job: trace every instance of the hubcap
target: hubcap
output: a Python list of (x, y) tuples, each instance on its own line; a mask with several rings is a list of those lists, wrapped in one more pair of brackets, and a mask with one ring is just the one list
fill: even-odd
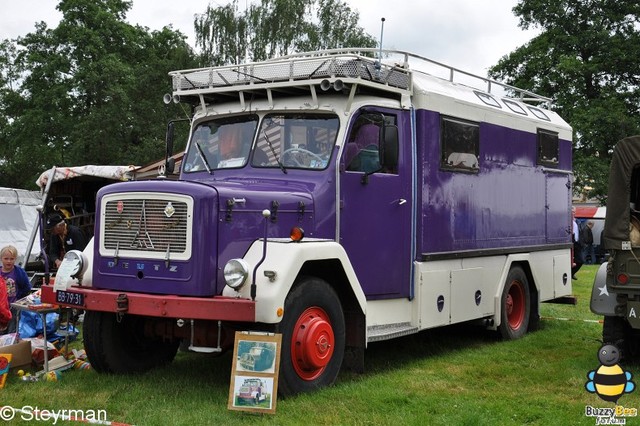
[(525, 299), (523, 287), (519, 281), (514, 281), (510, 287), (506, 299), (506, 304), (505, 308), (507, 313), (507, 318), (511, 329), (516, 330), (521, 326), (523, 321), (526, 307), (525, 306)]
[(335, 342), (332, 326), (329, 318), (325, 311), (318, 307), (312, 307), (305, 310), (300, 316), (294, 327), (291, 345), (291, 352), (292, 362), (295, 370), (300, 377), (305, 380), (313, 380), (320, 376), (332, 358)]

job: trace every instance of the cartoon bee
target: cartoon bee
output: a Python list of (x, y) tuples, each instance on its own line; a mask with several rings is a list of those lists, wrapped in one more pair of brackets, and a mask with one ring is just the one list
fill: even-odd
[(591, 393), (595, 393), (603, 400), (616, 403), (619, 398), (625, 393), (631, 393), (635, 388), (635, 383), (631, 381), (632, 377), (631, 373), (622, 369), (618, 364), (620, 357), (619, 349), (613, 345), (604, 345), (599, 349), (598, 356), (601, 366), (596, 370), (590, 371), (587, 376), (589, 380), (585, 385), (586, 390)]

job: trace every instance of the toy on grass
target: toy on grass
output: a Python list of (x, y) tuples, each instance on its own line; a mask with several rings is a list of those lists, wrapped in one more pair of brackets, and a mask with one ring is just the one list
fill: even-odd
[(47, 381), (54, 382), (58, 381), (61, 377), (61, 375), (60, 371), (54, 370), (53, 370), (44, 374), (44, 380)]
[(12, 358), (12, 354), (0, 354), (0, 389), (4, 387), (8, 374), (10, 366), (10, 362)]
[(74, 363), (74, 369), (83, 370), (87, 370), (91, 369), (91, 367), (90, 363), (81, 359), (76, 359)]

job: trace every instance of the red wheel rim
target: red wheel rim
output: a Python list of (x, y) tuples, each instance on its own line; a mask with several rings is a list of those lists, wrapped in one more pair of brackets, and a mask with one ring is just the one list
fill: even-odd
[(511, 329), (516, 330), (521, 327), (524, 319), (526, 307), (525, 304), (525, 297), (523, 285), (518, 281), (513, 281), (510, 287), (507, 295), (505, 308), (507, 313), (507, 319)]
[(303, 312), (298, 319), (294, 327), (291, 344), (291, 355), (293, 367), (298, 375), (305, 380), (313, 380), (320, 376), (332, 358), (335, 342), (332, 326), (329, 318), (325, 311), (318, 307), (310, 307)]

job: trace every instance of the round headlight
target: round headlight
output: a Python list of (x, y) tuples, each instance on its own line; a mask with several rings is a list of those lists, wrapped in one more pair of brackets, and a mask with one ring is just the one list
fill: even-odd
[(61, 265), (61, 269), (64, 267), (67, 273), (70, 277), (77, 278), (84, 272), (85, 266), (84, 256), (81, 251), (75, 250), (71, 250), (64, 255), (63, 261), (63, 265)]
[(245, 283), (248, 276), (249, 270), (249, 266), (247, 262), (242, 259), (232, 259), (227, 262), (224, 268), (224, 277), (227, 285), (235, 290), (239, 290)]

